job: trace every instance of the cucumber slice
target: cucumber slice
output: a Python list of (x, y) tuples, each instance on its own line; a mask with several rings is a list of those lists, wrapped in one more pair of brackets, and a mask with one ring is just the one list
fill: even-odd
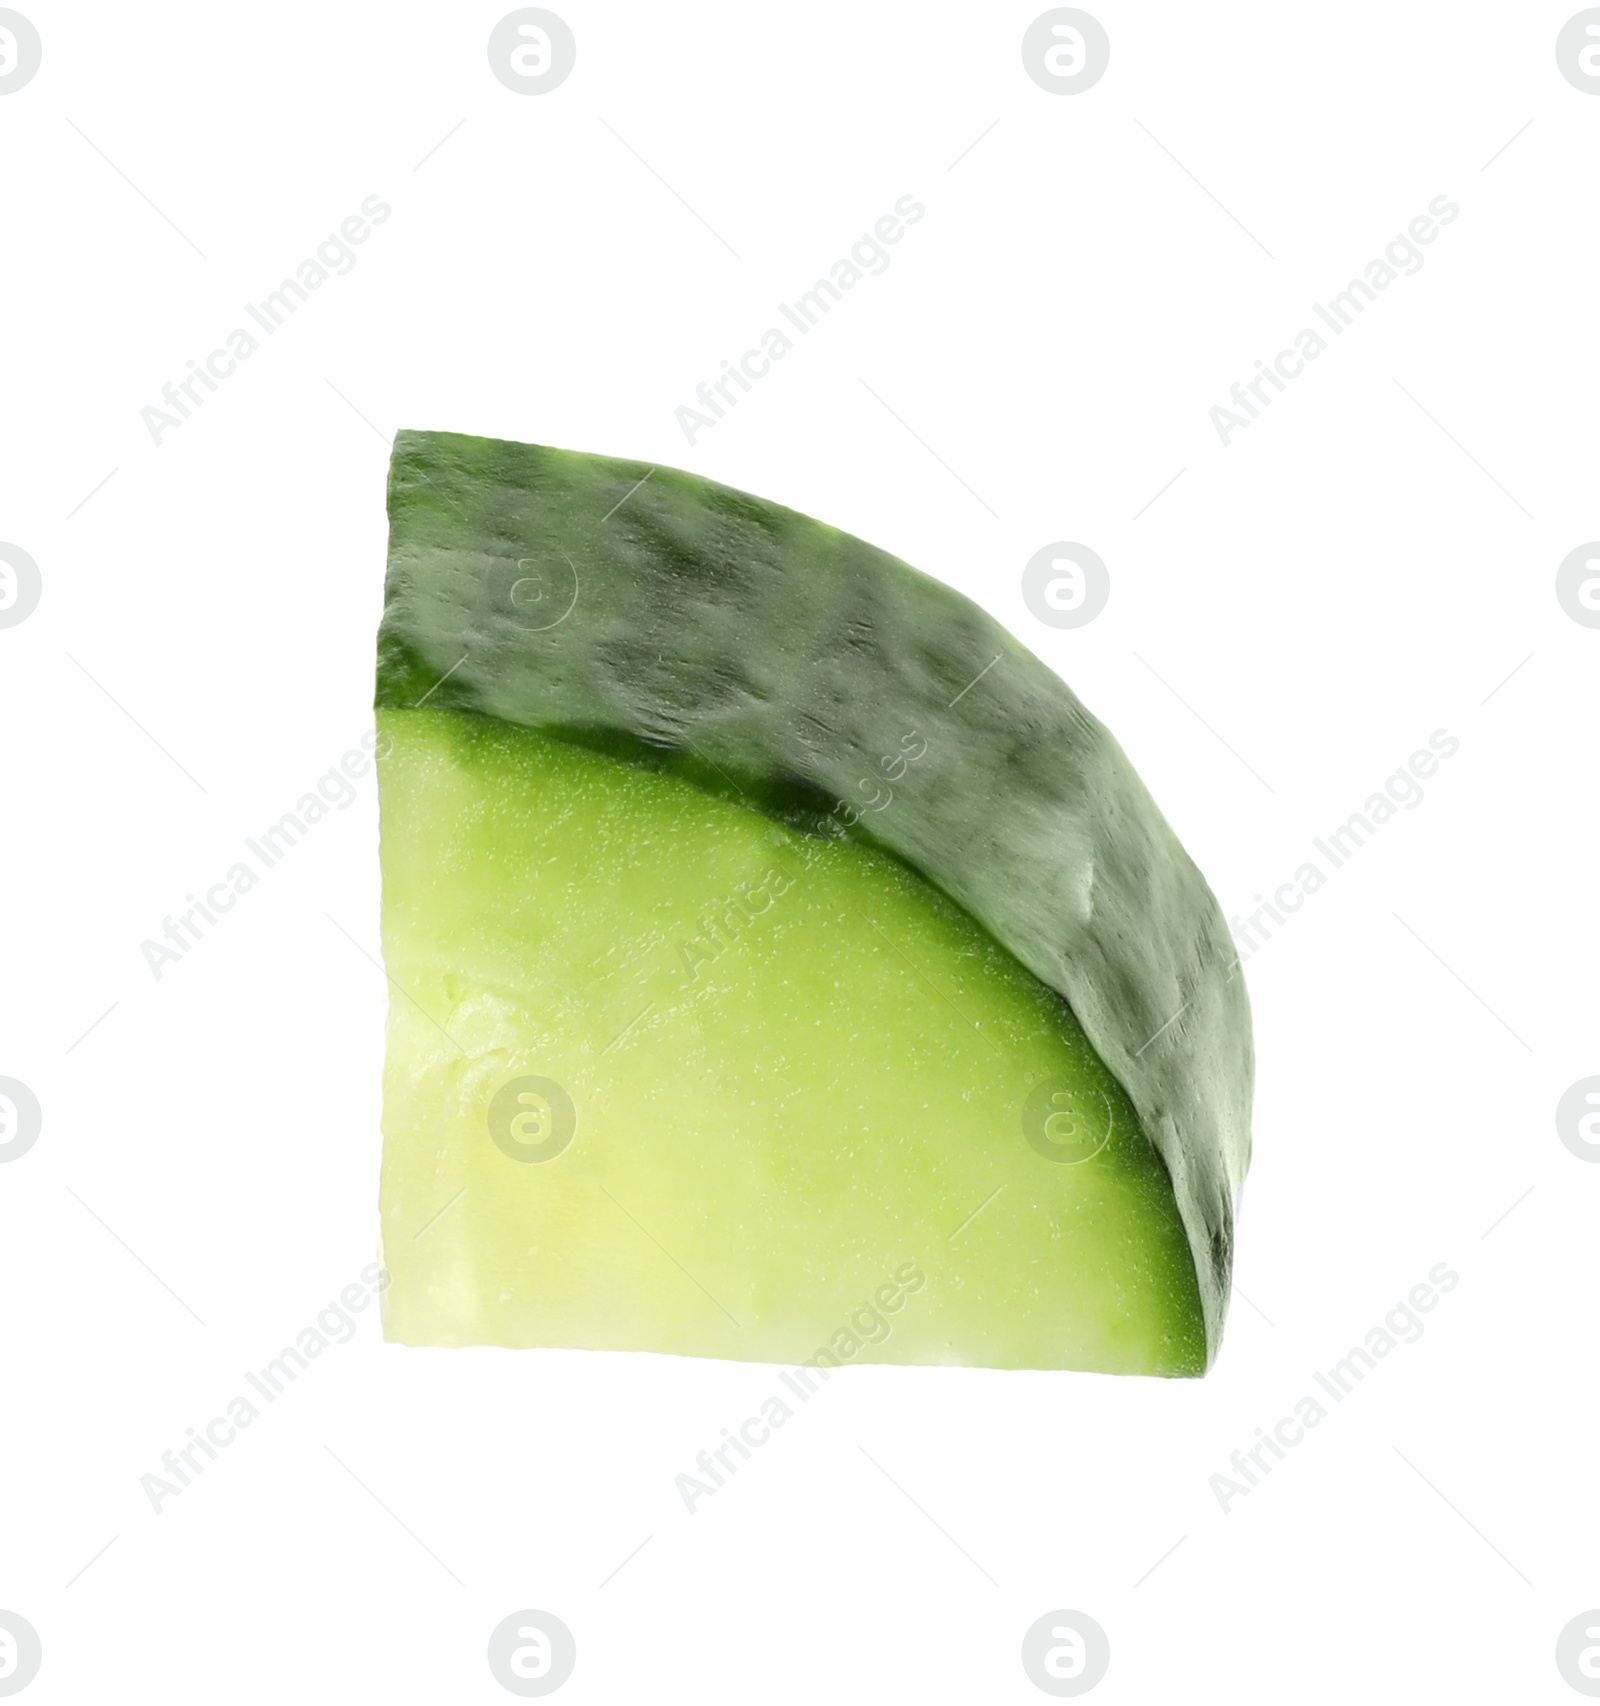
[(669, 470), (455, 435), (398, 436), (390, 479), (391, 564), (378, 660), (385, 953), (394, 985), (385, 1081), (383, 1211), (388, 1336), (410, 1344), (564, 1345), (793, 1362), (855, 1360), (1200, 1374), (1220, 1341), (1231, 1256), (1231, 1201), (1248, 1159), (1249, 1017), (1219, 908), (1115, 744), (1058, 679), (965, 599), (856, 540), (751, 497)]

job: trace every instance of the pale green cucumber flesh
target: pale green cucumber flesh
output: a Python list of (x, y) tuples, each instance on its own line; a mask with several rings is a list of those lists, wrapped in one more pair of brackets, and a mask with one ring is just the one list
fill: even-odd
[[(426, 709), (379, 711), (385, 955), (393, 986), (384, 1092), (383, 1218), (387, 1336), (402, 1343), (641, 1350), (772, 1362), (894, 1362), (1193, 1376), (1205, 1369), (1206, 1336), (1194, 1263), (1166, 1167), (1064, 1001), (916, 871), (863, 843), (810, 836), (682, 781), (483, 716)], [(562, 1134), (563, 1112), (529, 1092), (511, 1144), (496, 1143), (491, 1108), (506, 1085), (531, 1076), (561, 1086), (577, 1120), (570, 1141), (549, 1159), (521, 1159)], [(1054, 1116), (1040, 1144), (1039, 1086), (1055, 1085)]]

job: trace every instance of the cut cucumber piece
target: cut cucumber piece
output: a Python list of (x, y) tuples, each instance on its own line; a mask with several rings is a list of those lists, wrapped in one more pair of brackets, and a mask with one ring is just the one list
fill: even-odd
[(383, 1189), (387, 1335), (405, 1343), (582, 1346), (791, 1362), (886, 1361), (1194, 1375), (1209, 1365), (1223, 1328), (1232, 1245), (1231, 1200), (1247, 1165), (1251, 1051), (1244, 992), (1217, 905), (1112, 739), (1055, 676), (965, 599), (857, 540), (752, 497), (663, 469), (449, 434), (399, 435), (390, 485), (391, 550), (378, 679), (385, 952), (393, 988), (385, 1084)]

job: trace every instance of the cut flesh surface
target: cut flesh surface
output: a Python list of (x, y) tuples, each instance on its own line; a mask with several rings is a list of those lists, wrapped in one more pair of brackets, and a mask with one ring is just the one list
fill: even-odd
[(891, 1362), (1187, 1375), (1204, 1371), (1208, 1346), (1195, 1265), (1167, 1167), (1067, 1005), (965, 911), (903, 861), (860, 841), (806, 834), (738, 801), (586, 747), (464, 710), (379, 710), (385, 958), (394, 984), (385, 1082), (382, 1198), (389, 1338), (424, 1345), (574, 1346), (792, 1363)]

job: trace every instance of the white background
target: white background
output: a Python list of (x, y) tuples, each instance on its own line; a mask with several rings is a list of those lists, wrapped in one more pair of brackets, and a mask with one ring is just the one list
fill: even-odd
[[(1555, 566), (1600, 531), (1595, 184), (1600, 108), (1556, 71), (1565, 4), (1093, 5), (1113, 49), (1099, 86), (1066, 99), (1034, 86), (1018, 49), (1038, 4), (561, 4), (579, 55), (561, 89), (524, 98), (490, 76), (484, 44), (505, 5), (54, 6), (28, 0), (45, 59), (29, 87), (0, 99), (5, 247), (0, 533), (38, 560), (43, 600), (0, 640), (7, 816), (0, 1068), (38, 1094), (44, 1136), (0, 1175), (1, 1599), (44, 1639), (32, 1700), (506, 1700), (483, 1657), (490, 1628), (523, 1606), (560, 1615), (579, 1643), (568, 1699), (1031, 1701), (1020, 1638), (1043, 1612), (1081, 1608), (1111, 1636), (1103, 1701), (1563, 1701), (1555, 1636), (1600, 1597), (1594, 1546), (1594, 1221), (1600, 1177), (1556, 1140), (1556, 1100), (1600, 1064), (1594, 972), (1598, 632), (1563, 614)], [(382, 602), (386, 436), (401, 425), (472, 431), (678, 465), (788, 503), (886, 547), (979, 600), (1062, 673), (1117, 734), (1231, 914), (1252, 907), (1441, 727), (1461, 751), (1247, 966), (1260, 1060), (1255, 1137), (1228, 1340), (1204, 1382), (863, 1368), (836, 1382), (691, 1518), (672, 1479), (774, 1389), (772, 1369), (647, 1357), (387, 1348), (372, 1313), (158, 1516), (139, 1484), (374, 1257), (383, 1020), (371, 779), (158, 983), (139, 948), (370, 728), (373, 635)], [(673, 414), (905, 193), (928, 208), (892, 256), (712, 431), (689, 446)], [(1208, 1482), (1441, 1260), (1460, 1286), (1262, 1485), (1223, 1514)], [(1259, 421), (1224, 449), (1207, 416), (1441, 193), (1461, 216)], [(393, 216), (183, 427), (154, 445), (139, 415), (372, 193)], [(1105, 613), (1074, 632), (1041, 626), (1020, 599), (1023, 562), (1062, 538), (1092, 545), (1112, 575)]]

